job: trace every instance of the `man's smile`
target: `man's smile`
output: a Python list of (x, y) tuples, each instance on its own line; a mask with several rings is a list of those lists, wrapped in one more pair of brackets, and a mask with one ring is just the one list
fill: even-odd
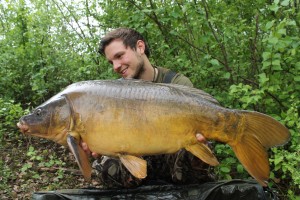
[(123, 75), (121, 76), (124, 76), (128, 69), (128, 67), (124, 68), (126, 69), (120, 70), (120, 72), (119, 73)]

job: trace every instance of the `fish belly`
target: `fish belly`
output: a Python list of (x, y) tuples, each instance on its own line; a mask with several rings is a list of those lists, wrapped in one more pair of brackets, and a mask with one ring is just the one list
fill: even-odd
[(187, 112), (182, 109), (172, 109), (169, 107), (176, 106), (171, 103), (165, 105), (159, 104), (152, 104), (136, 101), (129, 101), (121, 104), (115, 101), (106, 101), (102, 99), (103, 106), (101, 111), (94, 109), (87, 115), (83, 115), (86, 133), (82, 137), (87, 143), (91, 150), (104, 155), (130, 154), (133, 155), (149, 155), (173, 153), (186, 146), (197, 142), (195, 137), (196, 129), (193, 117), (195, 117), (193, 113)]

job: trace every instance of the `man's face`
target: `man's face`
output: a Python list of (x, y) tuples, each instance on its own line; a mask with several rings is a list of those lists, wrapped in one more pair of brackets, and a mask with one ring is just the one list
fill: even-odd
[(134, 78), (138, 79), (143, 72), (144, 70), (144, 61), (141, 54), (139, 50), (135, 51), (129, 47), (126, 48), (122, 40), (118, 39), (117, 40), (113, 40), (105, 49), (105, 55), (108, 60), (113, 66), (114, 71), (119, 74), (124, 78)]

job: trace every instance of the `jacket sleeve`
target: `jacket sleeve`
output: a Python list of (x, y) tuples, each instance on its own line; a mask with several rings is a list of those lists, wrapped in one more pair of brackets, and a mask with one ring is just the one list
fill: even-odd
[(182, 85), (186, 86), (193, 87), (193, 84), (190, 80), (190, 79), (185, 76), (181, 74), (177, 74), (172, 80), (171, 83), (176, 84)]

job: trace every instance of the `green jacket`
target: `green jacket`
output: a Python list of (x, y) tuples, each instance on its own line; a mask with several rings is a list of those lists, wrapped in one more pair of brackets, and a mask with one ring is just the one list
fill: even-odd
[[(193, 85), (191, 81), (185, 76), (179, 73), (177, 73), (168, 69), (160, 67), (155, 67), (158, 69), (158, 73), (157, 77), (154, 81), (154, 82), (159, 83), (168, 83), (184, 85), (186, 86), (193, 87)], [(171, 80), (167, 82), (165, 82), (166, 78), (168, 75), (170, 76)]]

